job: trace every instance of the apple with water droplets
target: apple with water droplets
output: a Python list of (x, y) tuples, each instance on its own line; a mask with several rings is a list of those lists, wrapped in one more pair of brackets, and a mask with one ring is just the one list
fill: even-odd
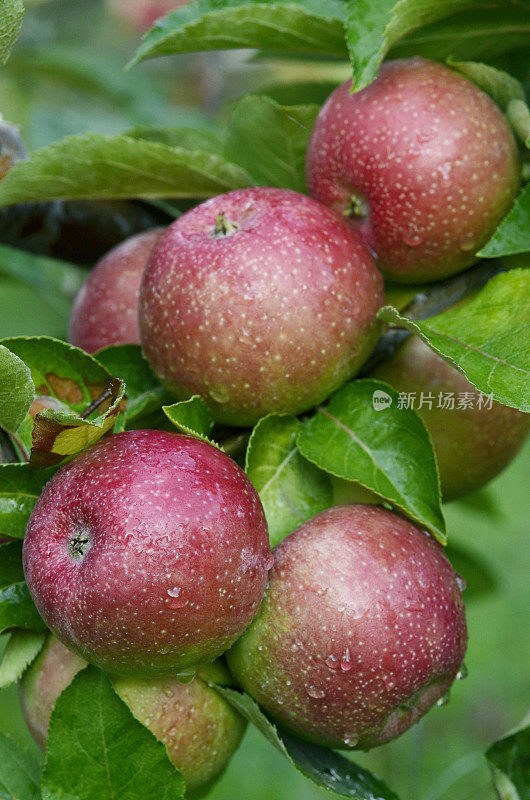
[(79, 291), (72, 307), (69, 324), (69, 341), (89, 353), (93, 353), (104, 347), (129, 343), (140, 344), (138, 325), (138, 297), (142, 275), (152, 250), (163, 231), (163, 228), (154, 228), (128, 238), (107, 253), (90, 272)]
[(295, 530), (274, 549), (274, 563), (265, 597), (253, 623), (226, 656), (234, 678), (278, 724), (306, 741), (333, 748), (371, 748), (398, 737), (447, 693), (461, 666), (466, 647), (467, 634), (460, 579), (444, 555), (442, 547), (418, 527), (397, 514), (375, 505), (346, 505), (324, 511)]
[(383, 273), (394, 281), (408, 283), (436, 281), (461, 271), (475, 261), (475, 254), (487, 241), (512, 204), (520, 183), (520, 167), (516, 144), (510, 128), (499, 108), (485, 93), (467, 79), (443, 65), (420, 58), (385, 62), (373, 83), (357, 93), (351, 93), (351, 81), (333, 91), (318, 115), (308, 148), (306, 165), (309, 194), (347, 217), (374, 254)]
[(418, 337), (411, 336), (397, 348), (390, 358), (376, 367), (370, 376), (388, 383), (414, 400), (414, 407), (426, 426), (434, 447), (437, 459), (443, 500), (450, 501), (480, 488), (490, 481), (512, 461), (524, 443), (530, 429), (530, 415), (496, 402), (476, 389), (459, 371), (443, 359)]
[[(222, 771), (237, 748), (246, 728), (246, 721), (207, 682), (230, 685), (231, 679), (226, 667), (218, 660), (200, 670), (198, 674), (190, 683), (182, 684), (174, 676), (148, 680), (135, 678), (112, 677), (112, 683), (117, 693), (130, 709), (133, 715), (155, 735), (166, 747), (169, 759), (185, 778), (187, 792), (209, 788)], [(45, 751), (51, 713), (59, 696), (70, 684), (79, 671), (86, 667), (87, 663), (50, 634), (40, 653), (19, 682), (19, 693), (23, 714), (31, 734), (41, 749)]]
[(201, 394), (217, 422), (247, 427), (269, 412), (300, 413), (315, 406), (356, 373), (372, 349), (378, 336), (377, 311), (384, 301), (381, 273), (353, 229), (325, 206), (296, 192), (264, 187), (232, 191), (212, 199), (187, 212), (169, 227), (155, 246), (142, 280), (139, 309), (140, 331), (144, 353), (158, 377), (180, 400), (195, 394)]
[(29, 590), (46, 624), (66, 646), (88, 661), (116, 674), (148, 677), (168, 674), (209, 662), (224, 652), (247, 627), (259, 607), (272, 561), (265, 518), (259, 497), (241, 469), (227, 456), (211, 444), (191, 437), (155, 430), (124, 432), (105, 438), (58, 471), (48, 483), (33, 510), (27, 528), (23, 550), (24, 571)]

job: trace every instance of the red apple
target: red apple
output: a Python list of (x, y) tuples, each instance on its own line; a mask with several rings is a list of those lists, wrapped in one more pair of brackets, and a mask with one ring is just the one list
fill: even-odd
[(230, 646), (248, 625), (259, 607), (271, 561), (266, 524), (259, 497), (238, 465), (211, 444), (190, 437), (154, 430), (123, 432), (100, 441), (57, 472), (45, 488), (30, 517), (23, 548), (24, 569), (29, 590), (46, 624), (64, 644), (88, 661), (117, 674), (140, 676), (163, 675), (213, 660)]
[(447, 692), (459, 670), (465, 653), (467, 633), (459, 579), (447, 560), (440, 545), (406, 519), (377, 505), (337, 506), (318, 515), (294, 531), (275, 548), (269, 586), (256, 619), (228, 654), (229, 667), (237, 681), (277, 722), (304, 740), (335, 748), (368, 748), (383, 744), (404, 732)]
[(375, 314), (384, 301), (381, 276), (371, 257), (350, 226), (323, 205), (292, 191), (262, 187), (235, 191), (213, 198), (185, 214), (169, 227), (155, 247), (142, 281), (139, 311), (141, 341), (146, 356), (159, 378), (181, 399), (197, 393), (203, 396), (216, 420), (231, 425), (250, 425), (269, 412), (301, 413), (317, 404), (355, 374), (373, 347), (378, 331)]
[(388, 382), (399, 392), (411, 396), (416, 411), (421, 416), (433, 443), (438, 462), (443, 500), (449, 501), (482, 487), (504, 469), (513, 459), (522, 446), (530, 429), (530, 415), (488, 399), (480, 392), (457, 370), (439, 356), (417, 337), (412, 336), (399, 346), (391, 358), (379, 365), (372, 373), (372, 377)]
[(93, 353), (106, 346), (129, 343), (140, 344), (138, 326), (138, 297), (141, 278), (150, 254), (163, 229), (155, 228), (130, 237), (107, 253), (97, 264), (89, 274), (75, 299), (71, 314), (69, 328), (69, 341), (89, 353)]
[(151, 27), (155, 22), (159, 18), (182, 6), (186, 5), (189, 0), (108, 0), (111, 11), (127, 25), (139, 33), (143, 33)]
[(442, 65), (419, 58), (386, 62), (375, 81), (362, 91), (352, 95), (349, 81), (333, 92), (317, 118), (307, 153), (307, 181), (310, 194), (339, 212), (350, 216), (352, 224), (375, 254), (384, 273), (393, 280), (406, 283), (434, 281), (459, 272), (475, 261), (475, 253), (485, 244), (509, 208), (518, 189), (520, 177), (519, 157), (512, 132), (498, 107), (484, 92), (460, 75)]
[[(188, 790), (193, 791), (214, 781), (220, 774), (239, 745), (247, 723), (206, 681), (210, 680), (222, 684), (230, 683), (230, 676), (221, 662), (217, 661), (201, 670), (191, 683), (184, 685), (173, 677), (146, 680), (131, 678), (113, 678), (114, 688), (136, 718), (164, 743), (171, 761), (182, 773)], [(50, 636), (40, 654), (19, 682), (19, 692), (23, 714), (31, 734), (41, 749), (45, 751), (50, 717), (58, 697), (71, 682), (77, 673), (86, 666), (86, 662), (59, 642), (55, 637)]]

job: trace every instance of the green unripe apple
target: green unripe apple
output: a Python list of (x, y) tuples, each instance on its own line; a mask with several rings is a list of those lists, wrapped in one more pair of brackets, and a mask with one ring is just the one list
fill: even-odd
[(415, 396), (414, 408), (422, 418), (432, 440), (438, 461), (443, 501), (450, 501), (482, 487), (498, 474), (512, 461), (524, 442), (530, 428), (530, 415), (485, 398), (461, 373), (439, 356), (417, 337), (411, 336), (400, 345), (390, 359), (380, 365), (372, 372), (371, 376), (386, 382), (399, 392)]
[[(221, 662), (217, 661), (201, 670), (191, 683), (183, 684), (173, 677), (150, 680), (116, 677), (112, 679), (115, 690), (137, 719), (155, 735), (166, 747), (169, 759), (183, 775), (188, 790), (194, 793), (200, 788), (208, 787), (221, 773), (239, 745), (246, 727), (246, 722), (206, 681), (224, 684), (230, 683), (229, 673)], [(50, 635), (43, 649), (19, 682), (19, 692), (23, 714), (31, 734), (41, 749), (45, 750), (50, 717), (57, 699), (79, 671), (86, 667), (86, 662)]]

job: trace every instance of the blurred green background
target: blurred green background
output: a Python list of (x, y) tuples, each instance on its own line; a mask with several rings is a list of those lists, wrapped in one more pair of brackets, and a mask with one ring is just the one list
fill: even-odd
[[(308, 77), (339, 81), (348, 74), (347, 64), (303, 65), (294, 62), (273, 65), (250, 61), (247, 53), (208, 54), (148, 62), (125, 74), (122, 69), (138, 42), (140, 31), (117, 13), (119, 3), (90, 0), (76, 4), (68, 0), (29, 1), (20, 40), (10, 61), (0, 72), (0, 114), (20, 126), (28, 150), (69, 134), (90, 131), (116, 134), (136, 124), (214, 126), (225, 117), (228, 104), (247, 91), (274, 81), (286, 83)], [(404, 800), (491, 800), (495, 797), (483, 753), (487, 746), (518, 723), (527, 711), (530, 655), (527, 614), (530, 607), (530, 551), (527, 545), (530, 498), (529, 485), (530, 447), (485, 491), (469, 499), (446, 507), (450, 540), (485, 558), (498, 579), (498, 590), (468, 602), (469, 648), (466, 662), (470, 677), (454, 686), (448, 706), (433, 709), (421, 723), (394, 743), (367, 754), (354, 754), (353, 758), (386, 780)], [(283, 760), (256, 730), (249, 730), (243, 744), (211, 796), (212, 800), (310, 800), (330, 795), (314, 787)], [(49, 304), (34, 287), (3, 274), (0, 266), (0, 337), (20, 334), (65, 336), (67, 313), (63, 303)], [(19, 712), (16, 688), (0, 692), (0, 729), (12, 733), (19, 741), (34, 749)]]

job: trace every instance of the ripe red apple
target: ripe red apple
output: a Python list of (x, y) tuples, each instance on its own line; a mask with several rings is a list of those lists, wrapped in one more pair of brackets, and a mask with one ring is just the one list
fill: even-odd
[(141, 340), (144, 352), (156, 374), (179, 398), (202, 394), (216, 420), (231, 425), (250, 425), (271, 411), (300, 413), (317, 404), (355, 374), (373, 347), (379, 329), (374, 316), (384, 301), (381, 275), (353, 229), (323, 205), (292, 191), (261, 187), (230, 192), (212, 199), (184, 214), (166, 230), (154, 249), (142, 281), (139, 311)]
[(240, 468), (215, 446), (191, 437), (154, 430), (124, 432), (105, 438), (58, 471), (48, 483), (31, 514), (24, 543), (23, 562), (28, 588), (46, 624), (64, 644), (88, 661), (117, 674), (140, 676), (163, 675), (213, 660), (230, 646), (248, 625), (257, 610), (264, 591), (271, 560), (266, 522), (258, 495)]
[(150, 254), (163, 229), (155, 228), (128, 238), (106, 254), (91, 271), (82, 286), (73, 304), (69, 326), (69, 341), (89, 353), (93, 353), (102, 348), (111, 345), (130, 343), (139, 344), (140, 340), (138, 328), (138, 297), (141, 278)]
[(439, 356), (417, 337), (411, 336), (400, 345), (390, 359), (378, 365), (371, 376), (387, 382), (398, 391), (412, 396), (415, 410), (422, 418), (432, 440), (438, 461), (443, 499), (449, 501), (473, 491), (486, 484), (509, 464), (522, 446), (530, 429), (530, 415), (488, 399), (483, 395), (457, 370)]
[(468, 80), (440, 64), (418, 58), (386, 62), (375, 81), (357, 94), (350, 93), (351, 81), (342, 85), (328, 98), (317, 119), (307, 152), (307, 181), (310, 195), (349, 217), (365, 243), (373, 250), (384, 273), (395, 281), (407, 283), (435, 281), (461, 271), (475, 260), (475, 253), (484, 245), (508, 210), (519, 187), (520, 167), (514, 137), (500, 110), (488, 96)]
[(313, 743), (336, 748), (371, 748), (399, 736), (446, 694), (458, 672), (464, 656), (467, 633), (459, 579), (438, 544), (408, 520), (379, 506), (349, 505), (326, 510), (295, 530), (275, 548), (269, 586), (256, 619), (227, 655), (231, 672), (244, 690), (255, 698), (270, 716), (294, 734)]
[[(146, 680), (130, 678), (113, 678), (113, 684), (118, 694), (128, 706), (135, 717), (165, 744), (170, 760), (182, 773), (188, 790), (192, 791), (209, 784), (217, 778), (239, 745), (247, 723), (206, 681), (210, 680), (222, 684), (230, 684), (230, 676), (221, 662), (217, 661), (201, 670), (191, 683), (184, 685), (173, 677)], [(50, 636), (40, 654), (19, 682), (19, 694), (24, 718), (33, 737), (41, 749), (45, 750), (50, 717), (58, 697), (71, 682), (77, 673), (86, 666), (86, 662), (59, 642), (54, 636)]]

